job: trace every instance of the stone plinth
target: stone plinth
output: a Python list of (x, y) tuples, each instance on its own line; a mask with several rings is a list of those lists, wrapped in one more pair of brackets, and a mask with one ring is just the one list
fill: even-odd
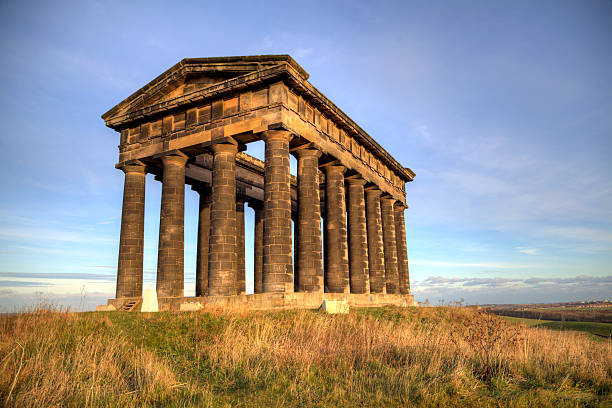
[(142, 303), (140, 311), (143, 312), (159, 312), (159, 307), (158, 300), (156, 291), (153, 289), (149, 289), (144, 291)]
[[(350, 307), (371, 307), (394, 306), (406, 307), (415, 306), (413, 297), (411, 295), (330, 293), (319, 293), (292, 292), (288, 293), (268, 293), (226, 296), (189, 297), (177, 298), (158, 298), (160, 311), (181, 311), (181, 306), (189, 303), (198, 304), (202, 306), (193, 306), (203, 311), (220, 309), (229, 310), (260, 310), (283, 309), (318, 309), (324, 301), (338, 301), (345, 302)], [(107, 305), (113, 305), (118, 311), (125, 302), (125, 299), (110, 299)], [(183, 306), (183, 310), (189, 307)]]

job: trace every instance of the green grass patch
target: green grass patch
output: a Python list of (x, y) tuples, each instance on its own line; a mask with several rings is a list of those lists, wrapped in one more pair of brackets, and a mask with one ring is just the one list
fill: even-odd
[(591, 334), (602, 337), (612, 337), (612, 323), (587, 322), (555, 321), (534, 319), (510, 317), (506, 316), (500, 316), (504, 319), (511, 322), (524, 324), (529, 327), (536, 327), (557, 330), (571, 330), (590, 333)]

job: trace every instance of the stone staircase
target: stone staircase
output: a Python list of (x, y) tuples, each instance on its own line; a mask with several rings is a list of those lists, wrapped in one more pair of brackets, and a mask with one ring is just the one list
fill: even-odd
[(134, 309), (138, 304), (139, 302), (135, 300), (129, 300), (121, 306), (120, 311), (124, 311), (128, 312), (134, 310)]

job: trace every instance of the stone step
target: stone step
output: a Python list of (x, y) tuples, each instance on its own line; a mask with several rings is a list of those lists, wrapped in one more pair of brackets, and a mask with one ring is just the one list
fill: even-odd
[(132, 311), (137, 304), (138, 302), (133, 300), (127, 302), (121, 306), (120, 311)]

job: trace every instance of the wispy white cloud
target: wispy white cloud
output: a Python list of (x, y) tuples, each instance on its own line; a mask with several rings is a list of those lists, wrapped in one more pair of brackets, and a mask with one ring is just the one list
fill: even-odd
[(21, 228), (13, 227), (0, 227), (0, 239), (15, 241), (26, 241), (30, 242), (47, 241), (53, 241), (79, 243), (87, 243), (91, 244), (108, 245), (115, 244), (116, 240), (109, 238), (101, 237), (95, 233), (88, 234), (81, 231), (72, 231), (61, 228), (37, 228), (25, 227)]
[(454, 268), (459, 267), (480, 268), (503, 269), (524, 269), (531, 268), (535, 265), (522, 264), (496, 263), (459, 262), (445, 261), (425, 260), (419, 259), (411, 259), (410, 262), (411, 265), (418, 265), (440, 267), (450, 267)]
[(539, 253), (541, 251), (537, 248), (518, 247), (516, 248), (518, 251), (519, 252), (530, 255), (535, 255)]
[(114, 274), (103, 274), (81, 273), (40, 273), (18, 272), (0, 272), (0, 278), (14, 278), (38, 280), (46, 279), (47, 280), (76, 280), (101, 281), (114, 282), (116, 278)]
[(608, 297), (612, 290), (612, 276), (599, 276), (581, 275), (567, 278), (555, 277), (513, 278), (501, 277), (491, 278), (431, 276), (422, 280), (418, 280), (411, 283), (411, 289), (417, 300), (432, 299), (452, 299), (465, 298), (468, 302), (491, 303), (516, 303), (569, 300), (602, 299)]
[(418, 124), (416, 127), (416, 129), (417, 133), (425, 139), (428, 140), (431, 138), (431, 134), (428, 125), (424, 124)]
[(537, 228), (536, 231), (541, 234), (551, 236), (563, 237), (567, 239), (577, 240), (591, 242), (597, 242), (609, 244), (612, 249), (612, 230), (586, 226), (582, 225), (566, 226), (557, 225), (555, 226), (546, 226)]
[(45, 287), (52, 286), (52, 284), (43, 282), (31, 281), (9, 280), (0, 279), (0, 287), (9, 287), (13, 288), (20, 287)]

